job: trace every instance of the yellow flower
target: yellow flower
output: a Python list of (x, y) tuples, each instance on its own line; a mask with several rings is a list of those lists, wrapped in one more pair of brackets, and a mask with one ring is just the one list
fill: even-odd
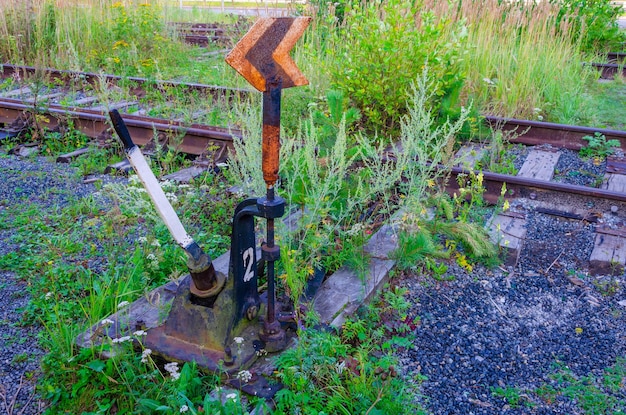
[(114, 8), (119, 8), (123, 7), (123, 3), (120, 1), (113, 3), (112, 6)]
[(118, 57), (114, 57), (113, 60), (114, 63), (120, 63), (121, 61)]
[(503, 204), (503, 211), (507, 211), (510, 207), (509, 201), (507, 200), (505, 200)]
[(575, 333), (578, 335), (582, 334), (583, 333), (583, 329), (579, 327), (576, 327), (575, 329)]
[(116, 41), (113, 45), (113, 48), (114, 50), (119, 48), (120, 47), (128, 47), (129, 45), (128, 43), (123, 40), (118, 40), (120, 41)]

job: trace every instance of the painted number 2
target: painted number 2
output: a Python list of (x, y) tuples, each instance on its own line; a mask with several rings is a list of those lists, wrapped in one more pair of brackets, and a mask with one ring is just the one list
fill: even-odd
[(244, 282), (248, 282), (254, 277), (253, 266), (254, 249), (255, 248), (251, 247), (244, 251), (242, 256), (243, 262), (245, 269), (245, 273), (243, 279)]

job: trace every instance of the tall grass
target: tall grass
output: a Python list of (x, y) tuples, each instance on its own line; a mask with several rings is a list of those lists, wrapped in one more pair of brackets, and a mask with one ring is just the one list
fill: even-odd
[(495, 0), (478, 1), (472, 0), (461, 0), (458, 4), (458, 18), (467, 21), (468, 33), (467, 43), (469, 58), (464, 61), (466, 77), (466, 93), (484, 113), (521, 118), (547, 119), (555, 121), (574, 123), (589, 119), (593, 113), (586, 103), (585, 84), (594, 77), (593, 71), (583, 66), (583, 58), (579, 45), (571, 40), (575, 37), (566, 19), (557, 24), (556, 17), (559, 10), (555, 5), (545, 2), (523, 5)]
[[(592, 123), (595, 113), (586, 90), (596, 74), (582, 63), (589, 58), (582, 53), (580, 25), (573, 25), (574, 16), (564, 16), (558, 4), (547, 2), (504, 2), (496, 0), (425, 0), (413, 3), (414, 7), (385, 0), (375, 5), (382, 11), (407, 7), (401, 17), (380, 11), (377, 22), (372, 22), (372, 2), (320, 4), (311, 9), (315, 17), (296, 55), (313, 87), (321, 89), (338, 88), (347, 94), (368, 119), (378, 115), (371, 110), (378, 108), (388, 117), (405, 113), (410, 94), (408, 78), (417, 77), (425, 60), (434, 72), (440, 71), (444, 88), (437, 93), (436, 100), (442, 100), (443, 120), (455, 110), (446, 106), (472, 105), (480, 113), (567, 123)], [(388, 40), (399, 21), (403, 24), (402, 37), (388, 45)], [(409, 33), (414, 33), (415, 40), (405, 45)], [(455, 97), (458, 84), (463, 84), (459, 99)], [(365, 15), (370, 20), (369, 27), (362, 22)], [(422, 54), (413, 52), (416, 43)], [(405, 20), (411, 14), (413, 21)]]
[[(216, 63), (209, 59), (199, 62), (195, 59), (201, 51), (177, 41), (172, 29), (167, 25), (165, 3), (161, 0), (125, 0), (121, 1), (105, 0), (80, 1), (62, 0), (6, 0), (0, 3), (0, 38), (7, 40), (0, 43), (0, 57), (3, 62), (84, 71), (113, 73), (117, 75), (188, 79), (193, 82), (220, 83), (227, 84), (235, 75), (228, 71), (215, 70)], [(226, 66), (218, 56), (219, 65)]]

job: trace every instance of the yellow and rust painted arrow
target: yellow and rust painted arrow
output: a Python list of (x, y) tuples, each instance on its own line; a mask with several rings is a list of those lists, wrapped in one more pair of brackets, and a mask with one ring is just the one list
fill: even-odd
[(282, 88), (306, 85), (308, 81), (298, 68), (289, 53), (310, 23), (311, 17), (272, 17), (258, 19), (245, 36), (239, 41), (231, 52), (226, 57), (226, 62), (238, 72), (254, 87), (261, 92), (267, 92), (267, 82), (280, 79)]

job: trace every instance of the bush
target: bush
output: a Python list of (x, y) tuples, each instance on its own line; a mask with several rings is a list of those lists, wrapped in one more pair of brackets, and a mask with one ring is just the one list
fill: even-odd
[(433, 99), (430, 104), (435, 111), (439, 111), (443, 100), (456, 96), (462, 87), (464, 76), (459, 65), (463, 57), (461, 46), (465, 33), (462, 23), (456, 23), (444, 16), (438, 16), (419, 2), (411, 2), (400, 0), (384, 0), (360, 4), (350, 8), (346, 6), (343, 21), (332, 35), (332, 43), (335, 47), (329, 50), (329, 73), (333, 87), (344, 92), (356, 105), (365, 117), (366, 127), (372, 130), (396, 130), (403, 115), (407, 113), (407, 101), (411, 94), (410, 86), (421, 73), (424, 67), (428, 66), (433, 79), (435, 79)]
[(622, 45), (626, 40), (626, 33), (620, 30), (617, 20), (623, 11), (621, 5), (614, 5), (612, 0), (551, 0), (551, 3), (559, 4), (560, 8), (557, 18), (557, 24), (564, 20), (573, 25), (574, 29), (571, 33), (580, 40), (581, 49), (585, 52), (592, 53), (603, 53), (611, 51), (621, 51)]

